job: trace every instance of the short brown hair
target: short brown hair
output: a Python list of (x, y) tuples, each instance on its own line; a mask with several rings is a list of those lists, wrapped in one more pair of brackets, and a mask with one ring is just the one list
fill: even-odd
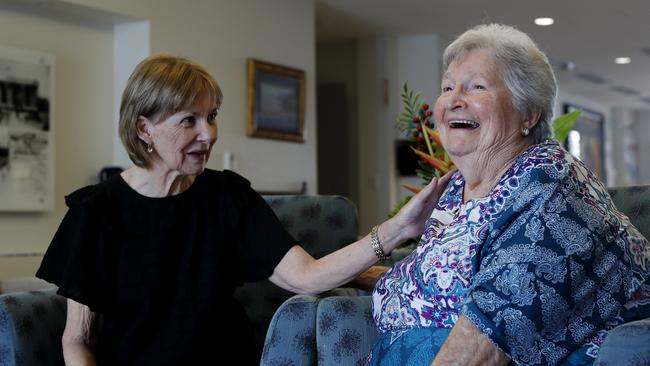
[(139, 63), (129, 78), (121, 99), (119, 126), (119, 136), (131, 160), (139, 167), (148, 168), (153, 160), (151, 156), (147, 151), (147, 146), (138, 138), (137, 123), (140, 116), (151, 118), (158, 114), (164, 119), (194, 104), (196, 98), (206, 95), (215, 100), (218, 107), (221, 103), (223, 95), (216, 81), (204, 67), (186, 58), (163, 54), (158, 54), (149, 57)]

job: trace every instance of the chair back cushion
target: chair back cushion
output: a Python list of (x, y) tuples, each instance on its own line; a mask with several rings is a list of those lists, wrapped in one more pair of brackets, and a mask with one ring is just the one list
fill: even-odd
[(66, 318), (66, 302), (65, 298), (56, 294), (56, 289), (22, 292), (0, 295), (0, 366), (55, 366), (64, 365), (61, 340)]
[(614, 203), (619, 210), (629, 217), (632, 224), (648, 239), (650, 239), (650, 184), (643, 186), (615, 187), (608, 189)]
[[(304, 249), (314, 257), (319, 258), (355, 241), (357, 236), (357, 215), (356, 206), (349, 200), (341, 196), (303, 196), (265, 196), (264, 198), (276, 214), (286, 230), (296, 239), (300, 242)], [(279, 288), (268, 281), (253, 283), (248, 283), (236, 290), (235, 296), (243, 305), (252, 323), (255, 332), (256, 344), (250, 349), (261, 355), (263, 345), (268, 326), (276, 310), (284, 301), (294, 294)]]

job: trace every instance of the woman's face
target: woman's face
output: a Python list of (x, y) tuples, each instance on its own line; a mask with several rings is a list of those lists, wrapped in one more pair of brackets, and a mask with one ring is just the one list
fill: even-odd
[(452, 158), (474, 154), (473, 157), (478, 158), (483, 155), (488, 158), (496, 151), (522, 143), (521, 129), (524, 125), (522, 118), (512, 105), (510, 94), (502, 79), (494, 58), (486, 50), (478, 49), (467, 52), (460, 58), (452, 62), (443, 76), (441, 84), (441, 94), (435, 104), (434, 112), (443, 145)]
[(158, 116), (153, 116), (152, 121), (142, 116), (143, 127), (149, 136), (157, 158), (153, 162), (154, 169), (171, 170), (183, 175), (197, 175), (203, 172), (207, 163), (212, 147), (217, 139), (218, 130), (216, 117), (219, 107), (211, 97), (197, 98), (197, 102), (192, 106), (172, 115), (165, 119), (157, 122)]

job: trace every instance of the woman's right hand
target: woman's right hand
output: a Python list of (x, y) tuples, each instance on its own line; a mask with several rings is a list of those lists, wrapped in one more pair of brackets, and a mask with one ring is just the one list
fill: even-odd
[(439, 178), (433, 178), (430, 183), (417, 194), (409, 200), (392, 219), (382, 224), (382, 228), (387, 224), (392, 224), (394, 230), (401, 234), (403, 241), (414, 238), (419, 238), (424, 230), (424, 225), (426, 221), (430, 216), (444, 190), (447, 186), (454, 171), (452, 171)]

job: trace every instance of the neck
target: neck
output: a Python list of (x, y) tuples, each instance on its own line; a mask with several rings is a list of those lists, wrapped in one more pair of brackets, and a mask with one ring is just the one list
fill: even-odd
[(163, 197), (176, 195), (181, 193), (190, 187), (196, 176), (187, 175), (183, 175), (175, 171), (156, 169), (155, 167), (148, 169), (133, 166), (121, 173), (122, 178), (126, 181), (128, 185), (140, 194), (149, 197)]
[(473, 199), (485, 197), (492, 189), (507, 170), (514, 162), (518, 155), (531, 145), (528, 140), (524, 140), (523, 143), (496, 147), (483, 152), (477, 152), (460, 157), (452, 159), (464, 178), (465, 182), (463, 193), (463, 202)]

